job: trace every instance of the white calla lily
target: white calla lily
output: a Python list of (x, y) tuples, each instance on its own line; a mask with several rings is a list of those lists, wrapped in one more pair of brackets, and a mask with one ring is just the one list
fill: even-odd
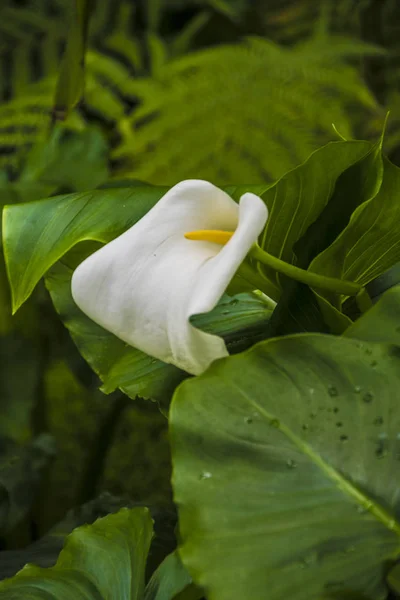
[[(189, 180), (178, 184), (168, 191), (144, 217), (127, 231), (90, 256), (77, 267), (72, 278), (72, 295), (79, 308), (94, 321), (127, 343), (158, 359), (175, 365), (191, 374), (201, 374), (214, 360), (228, 355), (224, 341), (219, 337), (197, 329), (188, 321), (192, 315), (211, 311), (216, 305), (264, 227), (268, 213), (264, 202), (256, 195), (247, 193), (242, 196), (239, 205), (224, 192), (207, 181)], [(185, 238), (185, 233), (199, 229), (234, 231), (230, 240), (224, 245), (208, 241), (194, 241)]]

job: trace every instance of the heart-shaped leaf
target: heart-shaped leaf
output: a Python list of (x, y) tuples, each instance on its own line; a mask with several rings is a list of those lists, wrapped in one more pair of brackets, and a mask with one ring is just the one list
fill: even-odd
[[(368, 321), (363, 329), (359, 319), (357, 339), (314, 334), (295, 335), (260, 343), (245, 353), (218, 361), (203, 375), (183, 383), (176, 392), (170, 409), (170, 433), (174, 466), (173, 485), (180, 516), (181, 558), (197, 584), (205, 588), (207, 597), (220, 600), (289, 597), (295, 600), (339, 596), (352, 593), (376, 599), (385, 597), (387, 567), (398, 557), (400, 545), (400, 484), (397, 476), (400, 456), (400, 418), (398, 408), (398, 391), (400, 384), (400, 293), (397, 289), (390, 297), (391, 311), (386, 313), (377, 307), (363, 318)], [(383, 341), (385, 329), (377, 338), (382, 316), (391, 327), (388, 343), (368, 342), (368, 329), (373, 340)]]

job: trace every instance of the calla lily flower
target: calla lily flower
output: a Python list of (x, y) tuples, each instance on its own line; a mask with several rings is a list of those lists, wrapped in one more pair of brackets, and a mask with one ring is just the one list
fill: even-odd
[[(171, 363), (194, 375), (202, 373), (216, 359), (227, 356), (228, 352), (222, 338), (197, 329), (188, 321), (192, 315), (209, 312), (215, 307), (263, 229), (268, 215), (266, 205), (259, 197), (247, 192), (241, 197), (239, 205), (226, 193), (208, 182), (199, 180), (187, 180), (171, 188), (145, 216), (128, 230), (83, 261), (72, 275), (72, 295), (79, 308), (94, 321), (130, 345), (167, 363)], [(224, 242), (187, 239), (184, 234), (198, 230), (219, 230), (232, 232)]]

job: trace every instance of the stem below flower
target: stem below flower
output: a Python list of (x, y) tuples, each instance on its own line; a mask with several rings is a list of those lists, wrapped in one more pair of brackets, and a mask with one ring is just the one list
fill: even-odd
[(299, 268), (273, 256), (262, 250), (256, 243), (250, 251), (249, 256), (254, 259), (293, 279), (308, 285), (313, 288), (332, 292), (349, 296), (358, 296), (360, 293), (359, 299), (364, 298), (362, 294), (364, 288), (359, 284), (339, 279), (327, 277), (308, 271)]

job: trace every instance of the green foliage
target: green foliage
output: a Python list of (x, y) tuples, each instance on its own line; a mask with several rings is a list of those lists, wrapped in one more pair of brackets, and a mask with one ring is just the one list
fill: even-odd
[[(124, 161), (123, 172), (141, 180), (173, 184), (182, 179), (196, 177), (211, 180), (218, 184), (232, 183), (235, 179), (255, 183), (277, 178), (307, 157), (310, 152), (333, 137), (332, 122), (346, 137), (351, 136), (351, 125), (346, 106), (356, 102), (359, 111), (374, 111), (375, 102), (354, 68), (345, 63), (346, 56), (378, 52), (376, 48), (344, 40), (327, 39), (324, 46), (318, 39), (293, 49), (280, 47), (267, 40), (254, 37), (239, 45), (218, 47), (191, 54), (166, 64), (157, 74), (156, 78), (133, 81), (129, 89), (141, 99), (141, 105), (120, 125), (123, 141), (114, 152), (114, 158)], [(328, 109), (320, 110), (325, 103)]]
[[(30, 512), (6, 536), (6, 547), (29, 542), (31, 533), (29, 519), (33, 519), (35, 530), (40, 535), (61, 518), (70, 507), (85, 501), (105, 487), (119, 493), (129, 493), (138, 500), (143, 499), (164, 504), (170, 500), (168, 484), (170, 468), (168, 447), (165, 440), (166, 420), (156, 409), (143, 413), (143, 407), (137, 404), (124, 413), (125, 404), (113, 395), (106, 399), (93, 387), (98, 385), (98, 379), (92, 375), (69, 338), (52, 307), (44, 286), (39, 286), (28, 303), (13, 318), (4, 264), (0, 263), (1, 284), (0, 289), (0, 362), (1, 380), (0, 439), (10, 438), (19, 444), (25, 444), (42, 431), (50, 432), (57, 439), (57, 452), (41, 483), (39, 476), (35, 490), (26, 479), (25, 488), (30, 491), (23, 501), (29, 502)], [(107, 179), (107, 149), (104, 138), (96, 128), (91, 127), (81, 132), (72, 132), (58, 125), (47, 140), (35, 146), (28, 156), (19, 179), (12, 182), (3, 177), (0, 187), (0, 204), (19, 204), (47, 196), (60, 190), (89, 189)], [(140, 431), (133, 439), (119, 425), (124, 415), (127, 424), (141, 423)], [(130, 468), (124, 472), (123, 485), (118, 478), (127, 460)], [(163, 462), (156, 461), (158, 455), (163, 456)], [(139, 477), (142, 469), (146, 476)]]
[(319, 255), (310, 265), (311, 270), (331, 276), (336, 276), (365, 284), (373, 280), (386, 271), (400, 260), (400, 231), (392, 225), (400, 220), (400, 204), (397, 200), (400, 196), (400, 169), (385, 159), (382, 185), (380, 189), (357, 208), (353, 213), (348, 225), (329, 248)]
[[(57, 310), (82, 354), (103, 381), (103, 390), (107, 393), (119, 388), (132, 398), (138, 396), (166, 402), (185, 374), (128, 346), (83, 315), (72, 300), (70, 285), (73, 270), (86, 256), (98, 247), (94, 242), (106, 243), (128, 229), (149, 211), (164, 193), (165, 188), (134, 184), (129, 188), (106, 188), (88, 193), (71, 194), (36, 203), (7, 207), (4, 213), (4, 248), (15, 310), (25, 302), (42, 276), (52, 267), (45, 280)], [(352, 277), (364, 285), (394, 265), (398, 256), (398, 243), (391, 233), (392, 219), (397, 209), (393, 191), (400, 182), (398, 170), (387, 163), (388, 180), (382, 188), (383, 167), (380, 143), (374, 146), (366, 142), (336, 142), (319, 149), (301, 166), (291, 171), (272, 186), (232, 186), (227, 190), (237, 199), (246, 191), (250, 190), (261, 195), (268, 206), (270, 215), (260, 241), (261, 247), (274, 256), (306, 269), (326, 257), (345, 236), (358, 249), (352, 253), (355, 264), (361, 256), (361, 270), (353, 270)], [(283, 300), (268, 325), (270, 310), (261, 300), (254, 299), (221, 307), (201, 326), (225, 336), (232, 350), (242, 348), (266, 334), (273, 335), (284, 324), (286, 333), (293, 331), (326, 331), (343, 332), (352, 321), (340, 312), (344, 305), (340, 296), (320, 293), (314, 296), (308, 288), (299, 293), (299, 286), (289, 289), (279, 273), (263, 266), (263, 274), (269, 278), (276, 301), (283, 292)], [(354, 222), (361, 209), (368, 210), (375, 198), (383, 219), (376, 221), (376, 209), (372, 209), (367, 225), (372, 220), (383, 237), (368, 239), (368, 248), (374, 256), (374, 269), (368, 278), (365, 273), (364, 245), (359, 244), (365, 229), (354, 230)], [(330, 274), (340, 278), (343, 274), (327, 267), (318, 271), (323, 275)], [(309, 305), (314, 305), (314, 316), (310, 319)], [(330, 260), (335, 270), (336, 260), (334, 255)], [(246, 315), (251, 305), (255, 313)]]
[[(0, 146), (21, 151), (15, 155), (11, 153), (11, 157), (7, 154), (2, 156), (0, 166), (12, 164), (18, 165), (26, 150), (37, 141), (44, 143), (49, 129), (50, 117), (53, 108), (56, 79), (55, 74), (33, 84), (26, 89), (24, 95), (0, 106)], [(103, 81), (126, 81), (129, 76), (129, 72), (124, 66), (105, 56), (89, 53), (86, 60), (87, 67), (85, 101), (88, 109), (101, 115), (106, 120), (116, 120), (122, 118), (124, 111), (124, 105), (120, 98)], [(66, 124), (75, 133), (83, 132), (85, 121), (76, 110)]]
[(85, 76), (85, 58), (88, 39), (88, 35), (90, 18), (94, 8), (94, 0), (75, 0), (75, 13), (70, 26), (71, 28), (68, 37), (66, 49), (60, 69), (54, 101), (54, 117), (63, 120), (78, 103), (81, 99), (84, 90)]
[(190, 584), (191, 579), (181, 564), (177, 555), (170, 555), (154, 575), (153, 579), (145, 589), (145, 565), (153, 533), (152, 522), (148, 509), (144, 508), (126, 509), (98, 520), (94, 524), (76, 529), (68, 538), (55, 566), (48, 569), (28, 565), (13, 578), (0, 583), (0, 598), (32, 600), (37, 599), (60, 600), (71, 598), (71, 592), (76, 600), (117, 600), (121, 598), (132, 600), (170, 600)]
[[(366, 284), (374, 297), (398, 281), (400, 172), (394, 164), (398, 147), (398, 8), (393, 0), (341, 0), (316, 3), (312, 0), (171, 0), (102, 0), (96, 3), (88, 31), (85, 17), (73, 27), (73, 5), (60, 0), (5, 0), (0, 6), (0, 101), (0, 161), (0, 206), (6, 205), (2, 243), (8, 269), (0, 259), (0, 530), (0, 577), (13, 575), (27, 561), (35, 563), (0, 585), (0, 598), (49, 598), (176, 600), (224, 599), (360, 597), (381, 600), (399, 591), (398, 418), (400, 323), (400, 286), (392, 289), (362, 315), (353, 298), (304, 285), (272, 268), (259, 265), (257, 274), (276, 303), (250, 291), (244, 279), (236, 276), (215, 310), (189, 319), (198, 328), (222, 336), (232, 357), (217, 362), (201, 377), (192, 377), (130, 347), (89, 320), (73, 302), (70, 289), (73, 270), (88, 255), (142, 219), (168, 189), (151, 184), (171, 184), (187, 177), (205, 178), (223, 186), (236, 201), (248, 190), (262, 196), (270, 215), (259, 242), (264, 251), (321, 278), (328, 276)], [(159, 505), (168, 515), (159, 530), (156, 522), (154, 543), (150, 515), (146, 509), (125, 510), (72, 532), (55, 565), (62, 543), (73, 528), (134, 502)], [(49, 128), (58, 80), (57, 107), (75, 108), (63, 127)], [(105, 488), (126, 498), (85, 504)], [(175, 512), (169, 510), (173, 493), (179, 512), (179, 548), (175, 553)], [(72, 25), (61, 77), (57, 77), (68, 24)], [(387, 107), (393, 108), (383, 143), (380, 137)], [(54, 528), (69, 507), (83, 505)], [(78, 104), (83, 82), (82, 60), (85, 56), (85, 94)], [(391, 152), (392, 163), (382, 155), (382, 145)], [(371, 141), (344, 141), (360, 134)], [(320, 146), (337, 135), (344, 140)], [(52, 436), (56, 438), (57, 454), (53, 456)], [(172, 491), (170, 441), (173, 455)]]
[[(349, 38), (316, 34), (306, 42), (291, 48), (285, 48), (265, 39), (252, 37), (239, 44), (221, 46), (186, 55), (194, 37), (207, 22), (210, 13), (200, 12), (175, 36), (163, 40), (149, 15), (149, 31), (143, 44), (132, 28), (132, 11), (124, 1), (116, 4), (115, 30), (104, 32), (105, 21), (110, 11), (109, 2), (104, 2), (100, 11), (95, 12), (87, 64), (84, 107), (117, 129), (122, 139), (113, 152), (119, 171), (153, 183), (171, 184), (185, 177), (203, 177), (221, 184), (231, 183), (236, 178), (254, 183), (277, 178), (307, 157), (310, 152), (333, 137), (332, 122), (346, 136), (352, 136), (351, 114), (358, 113), (357, 121), (374, 118), (380, 124), (380, 115), (375, 100), (363, 83), (357, 68), (347, 61), (383, 53), (378, 47)], [(12, 94), (14, 100), (0, 108), (0, 145), (11, 150), (29, 145), (46, 129), (53, 104), (56, 64), (43, 69), (41, 81), (27, 87), (27, 81), (18, 87), (24, 90), (24, 96)], [(225, 12), (236, 11), (232, 3), (220, 3), (212, 8)], [(75, 112), (70, 126), (82, 126), (81, 112)], [(61, 10), (59, 18), (72, 22), (71, 15)], [(132, 109), (128, 104), (138, 99), (141, 107)], [(147, 73), (151, 76), (135, 80), (131, 77)], [(12, 159), (7, 153), (2, 164), (9, 164)], [(55, 55), (48, 48), (46, 54)], [(321, 103), (327, 106), (321, 111)]]
[[(92, 240), (105, 243), (117, 236), (139, 220), (165, 192), (164, 188), (137, 185), (131, 188), (113, 189), (108, 188), (91, 192), (62, 196), (42, 202), (9, 207), (4, 211), (5, 233), (4, 243), (10, 277), (12, 281), (13, 305), (15, 310), (29, 297), (40, 278), (75, 245), (85, 240)], [(94, 248), (80, 245), (50, 271), (46, 282), (57, 310), (69, 329), (82, 354), (103, 381), (103, 390), (108, 394), (118, 387), (132, 398), (138, 396), (166, 402), (185, 374), (176, 368), (152, 358), (126, 344), (91, 321), (77, 308), (71, 296), (70, 283), (73, 270)], [(216, 312), (201, 319), (202, 327), (209, 331), (217, 331), (224, 335), (231, 346), (237, 348), (257, 336), (270, 315), (270, 308), (259, 298), (227, 299)], [(35, 224), (44, 223), (43, 216), (47, 225), (46, 230), (36, 228)]]
[[(399, 485), (396, 475), (399, 460), (398, 433), (400, 424), (396, 391), (399, 385), (400, 291), (399, 286), (381, 299), (382, 305), (359, 320), (355, 329), (344, 338), (307, 334), (270, 340), (257, 345), (246, 353), (217, 362), (202, 376), (184, 382), (177, 390), (170, 411), (170, 432), (174, 466), (173, 485), (180, 518), (181, 557), (198, 584), (205, 587), (208, 598), (262, 598), (267, 590), (269, 598), (316, 598), (359, 594), (365, 597), (384, 598), (387, 566), (399, 555)], [(396, 309), (388, 314), (385, 309), (388, 304)], [(380, 332), (378, 344), (375, 332)]]

